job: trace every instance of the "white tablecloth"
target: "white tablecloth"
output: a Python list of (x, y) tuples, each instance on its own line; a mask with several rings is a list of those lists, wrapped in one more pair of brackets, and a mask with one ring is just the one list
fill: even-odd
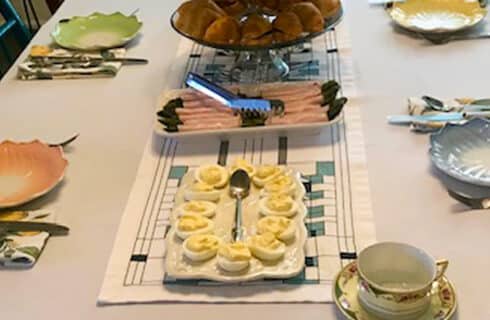
[[(14, 72), (9, 73), (0, 84), (0, 137), (20, 139), (43, 137), (55, 139), (78, 130), (83, 134), (67, 152), (70, 163), (65, 183), (48, 197), (32, 203), (31, 207), (50, 205), (56, 208), (61, 220), (72, 227), (71, 236), (64, 238), (51, 238), (36, 267), (29, 271), (0, 271), (1, 316), (6, 319), (163, 319), (198, 318), (203, 319), (248, 319), (253, 317), (291, 319), (340, 319), (333, 305), (250, 305), (244, 306), (222, 305), (145, 305), (96, 308), (95, 301), (101, 284), (119, 220), (124, 208), (146, 140), (151, 131), (155, 97), (163, 88), (174, 80), (168, 72), (175, 54), (178, 38), (168, 26), (169, 14), (179, 1), (174, 0), (160, 1), (152, 0), (88, 1), (72, 0), (65, 3), (57, 14), (33, 39), (37, 44), (46, 42), (56, 20), (66, 16), (87, 14), (94, 10), (131, 12), (138, 6), (144, 23), (143, 35), (138, 46), (129, 51), (128, 55), (149, 58), (151, 62), (148, 67), (127, 67), (114, 79), (27, 82), (13, 80)], [(373, 204), (378, 240), (406, 241), (424, 248), (435, 256), (451, 260), (448, 275), (456, 286), (459, 302), (458, 319), (490, 319), (487, 295), (483, 291), (490, 286), (490, 259), (487, 248), (490, 243), (490, 219), (488, 212), (464, 211), (464, 207), (449, 198), (431, 167), (427, 153), (428, 136), (410, 134), (405, 128), (387, 126), (385, 115), (405, 112), (406, 97), (425, 94), (443, 97), (464, 96), (489, 96), (486, 72), (490, 67), (490, 44), (487, 40), (453, 43), (436, 47), (393, 31), (385, 13), (378, 8), (369, 8), (366, 1), (346, 1), (346, 20), (350, 26), (356, 66), (360, 80), (359, 86), (366, 100), (362, 110)]]

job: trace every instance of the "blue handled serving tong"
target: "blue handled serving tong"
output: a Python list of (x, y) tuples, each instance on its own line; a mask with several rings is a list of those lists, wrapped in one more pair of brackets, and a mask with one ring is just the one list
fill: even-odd
[(264, 113), (268, 113), (272, 111), (271, 101), (263, 99), (258, 99), (242, 98), (236, 95), (222, 87), (193, 72), (189, 72), (185, 82), (188, 86), (210, 97), (235, 110), (242, 112), (247, 111)]

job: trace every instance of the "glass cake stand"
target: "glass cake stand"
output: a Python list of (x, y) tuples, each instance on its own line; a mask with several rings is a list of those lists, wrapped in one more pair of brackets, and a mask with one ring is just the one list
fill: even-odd
[[(229, 44), (216, 43), (197, 38), (185, 33), (177, 28), (176, 23), (179, 14), (176, 10), (171, 16), (170, 23), (173, 29), (182, 36), (200, 45), (216, 49), (222, 51), (223, 53), (234, 57), (234, 63), (229, 73), (223, 76), (230, 77), (230, 82), (253, 83), (259, 83), (269, 81), (277, 81), (286, 77), (289, 73), (292, 67), (285, 61), (288, 61), (287, 56), (296, 51), (301, 51), (303, 48), (303, 44), (323, 34), (337, 25), (341, 20), (343, 16), (343, 10), (341, 6), (335, 15), (325, 20), (325, 25), (324, 29), (318, 32), (310, 33), (305, 33), (299, 38), (289, 41), (267, 44), (269, 45), (251, 45)], [(271, 20), (275, 17), (273, 12), (260, 11), (260, 13)], [(254, 12), (258, 12), (256, 8), (251, 8), (242, 17)], [(270, 72), (269, 66), (272, 66), (272, 72)]]

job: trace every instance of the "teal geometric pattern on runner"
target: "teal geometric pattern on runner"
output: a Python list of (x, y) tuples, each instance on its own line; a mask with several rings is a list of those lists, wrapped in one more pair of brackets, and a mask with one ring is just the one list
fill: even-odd
[[(274, 279), (270, 279), (261, 280), (273, 283), (281, 283), (287, 285), (298, 285), (319, 284), (322, 280), (320, 276), (321, 258), (317, 255), (311, 255), (311, 250), (305, 259), (305, 269), (295, 277), (283, 280)], [(312, 200), (323, 200), (324, 191), (311, 191), (306, 193), (305, 199), (308, 215), (308, 220), (322, 218), (326, 209), (324, 205), (312, 205)], [(315, 185), (322, 183), (325, 177), (330, 176), (335, 172), (335, 167), (333, 162), (316, 162), (314, 166), (316, 170), (310, 177), (317, 177), (313, 181), (309, 179), (305, 184), (310, 186), (310, 190)], [(326, 232), (328, 221), (324, 220), (323, 221), (309, 222), (305, 222), (308, 232), (308, 242), (315, 242), (316, 237), (324, 236)], [(179, 280), (170, 278), (165, 275), (163, 282), (167, 285), (211, 285), (216, 284), (212, 281), (204, 280)], [(188, 170), (187, 166), (171, 166), (169, 174), (169, 180), (177, 180), (172, 184), (180, 185), (180, 181)]]

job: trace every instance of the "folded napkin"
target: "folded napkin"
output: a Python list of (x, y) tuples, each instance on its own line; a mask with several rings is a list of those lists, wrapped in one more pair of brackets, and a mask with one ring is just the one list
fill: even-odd
[[(417, 97), (409, 97), (408, 100), (408, 114), (416, 116), (417, 115), (427, 115), (443, 113), (442, 111), (437, 111), (430, 108), (428, 104), (422, 99)], [(443, 122), (412, 122), (410, 129), (417, 132), (431, 132), (440, 129), (447, 123)], [(464, 105), (470, 104), (475, 99), (469, 98), (459, 98), (443, 101), (446, 106), (448, 106), (448, 112), (461, 112)]]
[[(48, 232), (29, 231), (31, 232), (21, 232), (9, 233), (0, 237), (0, 266), (7, 268), (29, 268), (33, 266), (39, 257), (49, 236)], [(38, 210), (36, 211), (20, 211), (0, 212), (0, 221), (23, 221), (50, 222), (54, 222), (54, 214), (46, 210)]]
[(114, 77), (118, 72), (122, 66), (122, 62), (104, 61), (104, 59), (117, 58), (123, 58), (126, 53), (126, 49), (122, 48), (113, 49), (96, 52), (84, 52), (72, 51), (54, 47), (35, 45), (31, 47), (30, 56), (23, 62), (18, 65), (18, 78), (22, 80), (68, 79), (87, 78)]

